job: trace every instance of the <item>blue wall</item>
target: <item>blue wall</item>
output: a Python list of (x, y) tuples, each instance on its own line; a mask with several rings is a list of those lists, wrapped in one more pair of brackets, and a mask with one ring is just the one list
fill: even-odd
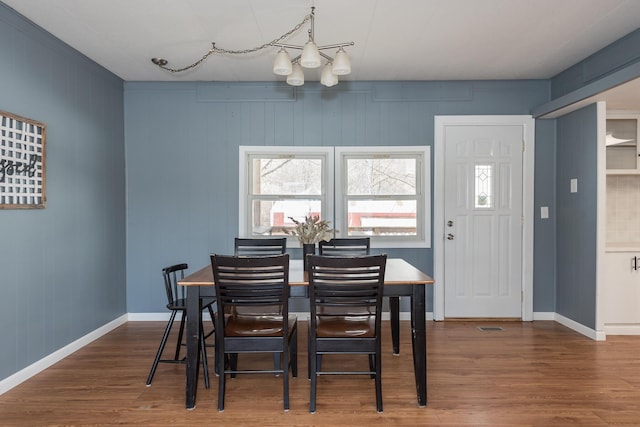
[(126, 313), (125, 253), (125, 204), (123, 84), (121, 80), (62, 43), (0, 3), (0, 109), (46, 123), (46, 208), (35, 210), (0, 210), (0, 339), (0, 380), (31, 364)]
[[(556, 196), (557, 216), (556, 253), (560, 255), (556, 267), (557, 271), (556, 286), (556, 312), (585, 326), (595, 330), (596, 300), (596, 277), (597, 253), (596, 248), (597, 214), (597, 109), (595, 103), (557, 119), (557, 167)], [(570, 193), (570, 179), (577, 179), (577, 193)]]
[[(640, 28), (618, 40), (564, 71), (555, 76), (551, 80), (551, 95), (553, 99), (569, 94), (606, 77), (640, 62)], [(603, 87), (599, 90), (605, 90), (609, 87)]]
[[(555, 242), (556, 238), (556, 197), (555, 193), (556, 171), (556, 133), (555, 120), (536, 120), (536, 142), (534, 196), (534, 253), (533, 292), (534, 312), (555, 312), (556, 262)], [(543, 205), (549, 208), (549, 218), (541, 220), (540, 209)]]
[[(551, 121), (557, 128), (556, 202), (557, 216), (556, 251), (554, 255), (556, 268), (556, 296), (555, 311), (560, 314), (594, 330), (597, 299), (597, 290), (595, 272), (596, 246), (597, 206), (596, 194), (597, 178), (596, 160), (597, 156), (596, 104)], [(551, 78), (551, 101), (534, 109), (531, 114), (540, 115), (548, 113), (580, 100), (640, 77), (640, 29), (638, 29)], [(570, 178), (578, 178), (578, 194), (568, 194)], [(536, 258), (549, 256), (536, 250)], [(547, 120), (537, 120), (538, 126)], [(536, 186), (540, 177), (536, 176)]]
[[(328, 90), (311, 83), (297, 89), (270, 83), (215, 84), (203, 83), (125, 83), (0, 3), (0, 109), (43, 122), (47, 125), (47, 208), (40, 210), (0, 210), (0, 267), (2, 271), (0, 309), (0, 376), (1, 380), (127, 312), (156, 312), (164, 310), (159, 268), (172, 262), (187, 261), (195, 268), (208, 264), (208, 252), (229, 252), (238, 227), (238, 145), (433, 145), (433, 116), (438, 115), (528, 114), (537, 109), (552, 110), (548, 105), (621, 71), (620, 82), (637, 71), (640, 34), (638, 30), (548, 81), (345, 83)], [(592, 111), (588, 109), (564, 118), (536, 123), (535, 207), (550, 206), (550, 220), (535, 219), (534, 312), (556, 311), (587, 326), (595, 326), (595, 286), (592, 280), (595, 202), (586, 198), (594, 188), (595, 172)], [(393, 249), (388, 254), (403, 257), (428, 272), (433, 273), (433, 251)], [(569, 177), (579, 178), (579, 200), (565, 193)], [(433, 309), (429, 293), (428, 310)]]
[[(463, 82), (343, 83), (328, 90), (309, 83), (297, 89), (272, 83), (125, 83), (127, 183), (127, 292), (128, 310), (133, 313), (162, 312), (166, 303), (161, 286), (160, 271), (163, 266), (178, 262), (187, 262), (194, 269), (207, 265), (209, 252), (231, 253), (238, 230), (238, 146), (243, 145), (306, 145), (347, 146), (370, 145), (433, 145), (435, 115), (468, 115), (528, 114), (532, 107), (548, 101), (548, 81), (475, 81)], [(554, 291), (547, 260), (541, 265), (536, 264), (536, 271), (543, 271), (534, 310), (553, 311)], [(433, 252), (427, 249), (413, 250), (385, 249), (390, 256), (404, 257), (428, 273), (433, 273)], [(552, 156), (553, 132), (544, 131), (539, 155)], [(547, 229), (538, 249), (543, 253), (553, 253), (554, 244)], [(535, 196), (546, 201), (553, 197), (553, 188), (540, 186)], [(545, 175), (552, 161), (544, 157), (536, 160)], [(427, 304), (431, 311), (432, 298), (429, 292)]]

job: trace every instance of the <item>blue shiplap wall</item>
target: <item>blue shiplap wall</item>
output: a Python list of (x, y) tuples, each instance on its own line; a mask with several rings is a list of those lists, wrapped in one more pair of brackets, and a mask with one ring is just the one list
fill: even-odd
[(0, 352), (0, 380), (16, 372), (126, 313), (125, 252), (125, 203), (123, 81), (54, 38), (0, 2), (0, 109), (43, 122), (47, 125), (46, 158), (46, 178), (47, 204), (44, 210), (0, 210)]
[[(309, 83), (298, 89), (271, 83), (164, 83), (126, 82), (125, 87), (127, 182), (127, 293), (128, 309), (130, 313), (163, 312), (165, 303), (160, 274), (161, 267), (178, 262), (188, 262), (193, 269), (207, 265), (209, 252), (230, 253), (233, 249), (232, 242), (238, 231), (238, 146), (243, 145), (309, 145), (340, 146), (393, 145), (433, 145), (434, 115), (465, 115), (528, 114), (532, 107), (548, 101), (548, 81), (475, 81), (471, 82), (367, 82), (347, 83), (328, 89)], [(535, 310), (553, 311), (553, 277), (544, 259), (542, 264), (536, 263), (536, 271), (542, 271), (540, 292), (536, 291)], [(433, 273), (433, 255), (431, 249), (411, 250), (385, 249), (390, 256), (404, 257), (426, 272)], [(536, 163), (541, 165), (541, 173), (546, 174), (553, 163), (553, 132), (540, 132), (544, 139)], [(539, 251), (552, 254), (554, 243), (546, 231)], [(536, 196), (548, 201), (554, 189), (536, 188)], [(431, 311), (432, 300), (429, 292), (427, 304)], [(294, 247), (292, 256), (300, 256)]]
[[(555, 296), (556, 254), (555, 250), (556, 234), (556, 196), (555, 192), (556, 172), (556, 120), (536, 120), (536, 156), (534, 190), (535, 194), (534, 199), (534, 283), (533, 290), (534, 312), (555, 312), (556, 303)], [(540, 216), (540, 209), (543, 205), (549, 208), (549, 218), (543, 220)]]
[[(597, 110), (594, 104), (557, 119), (557, 155), (556, 195), (557, 217), (556, 253), (559, 254), (556, 267), (556, 312), (589, 328), (595, 329), (596, 301), (596, 263), (597, 199)], [(570, 193), (570, 179), (577, 179), (577, 193)]]
[[(622, 70), (640, 62), (640, 28), (609, 45), (585, 59), (558, 74), (551, 79), (551, 91), (552, 99), (561, 97), (606, 77), (617, 71)], [(603, 86), (599, 90), (605, 90), (611, 88)], [(617, 85), (625, 82), (616, 82)]]
[[(125, 313), (164, 311), (159, 280), (160, 267), (182, 259), (196, 267), (207, 264), (210, 251), (228, 252), (237, 229), (237, 146), (242, 145), (433, 145), (433, 115), (526, 114), (554, 99), (563, 97), (618, 71), (638, 64), (640, 29), (554, 77), (551, 81), (471, 82), (342, 83), (328, 91), (309, 83), (298, 90), (268, 83), (216, 84), (127, 83), (123, 101), (123, 82), (0, 3), (0, 109), (47, 123), (47, 209), (41, 210), (0, 211), (0, 323), (0, 380)], [(589, 140), (593, 122), (589, 109), (558, 120), (536, 122), (535, 207), (550, 206), (551, 220), (535, 219), (534, 312), (556, 311), (591, 328), (595, 322), (595, 284), (591, 282), (592, 250), (594, 204), (587, 199), (576, 201), (564, 194), (569, 172), (578, 174), (580, 190), (591, 190), (595, 173), (591, 148), (575, 158), (577, 139)], [(432, 273), (431, 250), (387, 250)], [(125, 204), (125, 175), (128, 180), (128, 209)], [(571, 222), (576, 214), (585, 216), (576, 224)], [(127, 171), (123, 140), (126, 133)], [(556, 125), (560, 143), (556, 149)], [(576, 248), (574, 240), (585, 244)]]

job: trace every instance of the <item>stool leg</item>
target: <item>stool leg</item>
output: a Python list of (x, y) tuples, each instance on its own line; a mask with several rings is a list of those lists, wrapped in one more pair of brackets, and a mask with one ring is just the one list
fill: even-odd
[(182, 311), (182, 314), (180, 324), (179, 332), (176, 349), (175, 353), (174, 360), (179, 360), (180, 348), (181, 350), (182, 345), (182, 341), (184, 333), (186, 315), (186, 311)]
[[(173, 324), (173, 322), (176, 316), (177, 311), (173, 310), (170, 319), (165, 328), (162, 339), (154, 360), (151, 370), (147, 379), (146, 385), (150, 386), (158, 364), (165, 346)], [(178, 345), (180, 345), (180, 341), (178, 341)]]
[(391, 327), (393, 350), (393, 355), (399, 355), (400, 351), (400, 347), (399, 340), (400, 342), (399, 331), (400, 327), (399, 314), (399, 297), (390, 297), (389, 299), (390, 309)]
[(201, 321), (200, 329), (200, 333), (199, 342), (200, 340), (201, 353), (203, 368), (203, 372), (205, 383), (206, 390), (210, 388), (210, 383), (208, 369), (208, 364), (206, 351), (206, 347), (204, 337), (204, 332), (202, 323)]

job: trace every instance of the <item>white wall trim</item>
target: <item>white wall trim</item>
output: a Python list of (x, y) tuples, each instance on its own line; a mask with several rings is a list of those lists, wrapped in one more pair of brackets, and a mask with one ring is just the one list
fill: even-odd
[(533, 312), (533, 320), (548, 320), (555, 321), (561, 324), (566, 327), (575, 331), (592, 339), (600, 341), (606, 339), (606, 335), (598, 331), (591, 329), (583, 325), (557, 313), (553, 312)]
[(604, 324), (604, 330), (606, 335), (640, 335), (640, 324)]
[(127, 322), (128, 315), (125, 314), (101, 327), (76, 340), (62, 348), (39, 360), (10, 376), (0, 382), (0, 395), (15, 387), (35, 375), (39, 373), (83, 347)]
[(593, 329), (587, 327), (583, 325), (557, 313), (555, 313), (555, 320), (559, 323), (573, 330), (594, 340), (598, 341), (602, 341), (606, 340), (606, 336), (603, 331), (597, 331)]
[(534, 312), (533, 315), (533, 320), (546, 320), (555, 321), (555, 313), (553, 312)]
[(607, 276), (605, 259), (606, 253), (606, 205), (606, 184), (607, 180), (606, 171), (606, 121), (607, 117), (606, 102), (601, 102), (596, 103), (597, 115), (597, 166), (596, 168), (597, 180), (596, 198), (597, 202), (596, 237), (596, 300), (595, 315), (596, 320), (595, 324), (597, 331), (605, 331), (605, 307), (607, 287), (605, 285)]

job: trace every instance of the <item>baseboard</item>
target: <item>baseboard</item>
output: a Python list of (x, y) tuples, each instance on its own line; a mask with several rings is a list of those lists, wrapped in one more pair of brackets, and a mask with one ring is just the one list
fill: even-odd
[(598, 341), (602, 341), (606, 340), (606, 336), (604, 331), (597, 331), (572, 320), (557, 313), (555, 313), (555, 320), (559, 323), (573, 330), (594, 340)]
[[(600, 331), (589, 328), (564, 316), (554, 312), (534, 312), (533, 320), (550, 320), (555, 321), (585, 336), (597, 341), (602, 341), (606, 340), (606, 335), (611, 334), (605, 327), (605, 331)], [(640, 335), (640, 324), (637, 331)]]
[(6, 378), (0, 382), (0, 395), (15, 387), (35, 375), (39, 373), (78, 350), (116, 328), (127, 322), (128, 316), (125, 314), (69, 344)]
[(534, 312), (533, 315), (533, 320), (549, 320), (554, 321), (556, 320), (554, 312)]
[(640, 324), (605, 324), (604, 329), (606, 335), (640, 335)]

